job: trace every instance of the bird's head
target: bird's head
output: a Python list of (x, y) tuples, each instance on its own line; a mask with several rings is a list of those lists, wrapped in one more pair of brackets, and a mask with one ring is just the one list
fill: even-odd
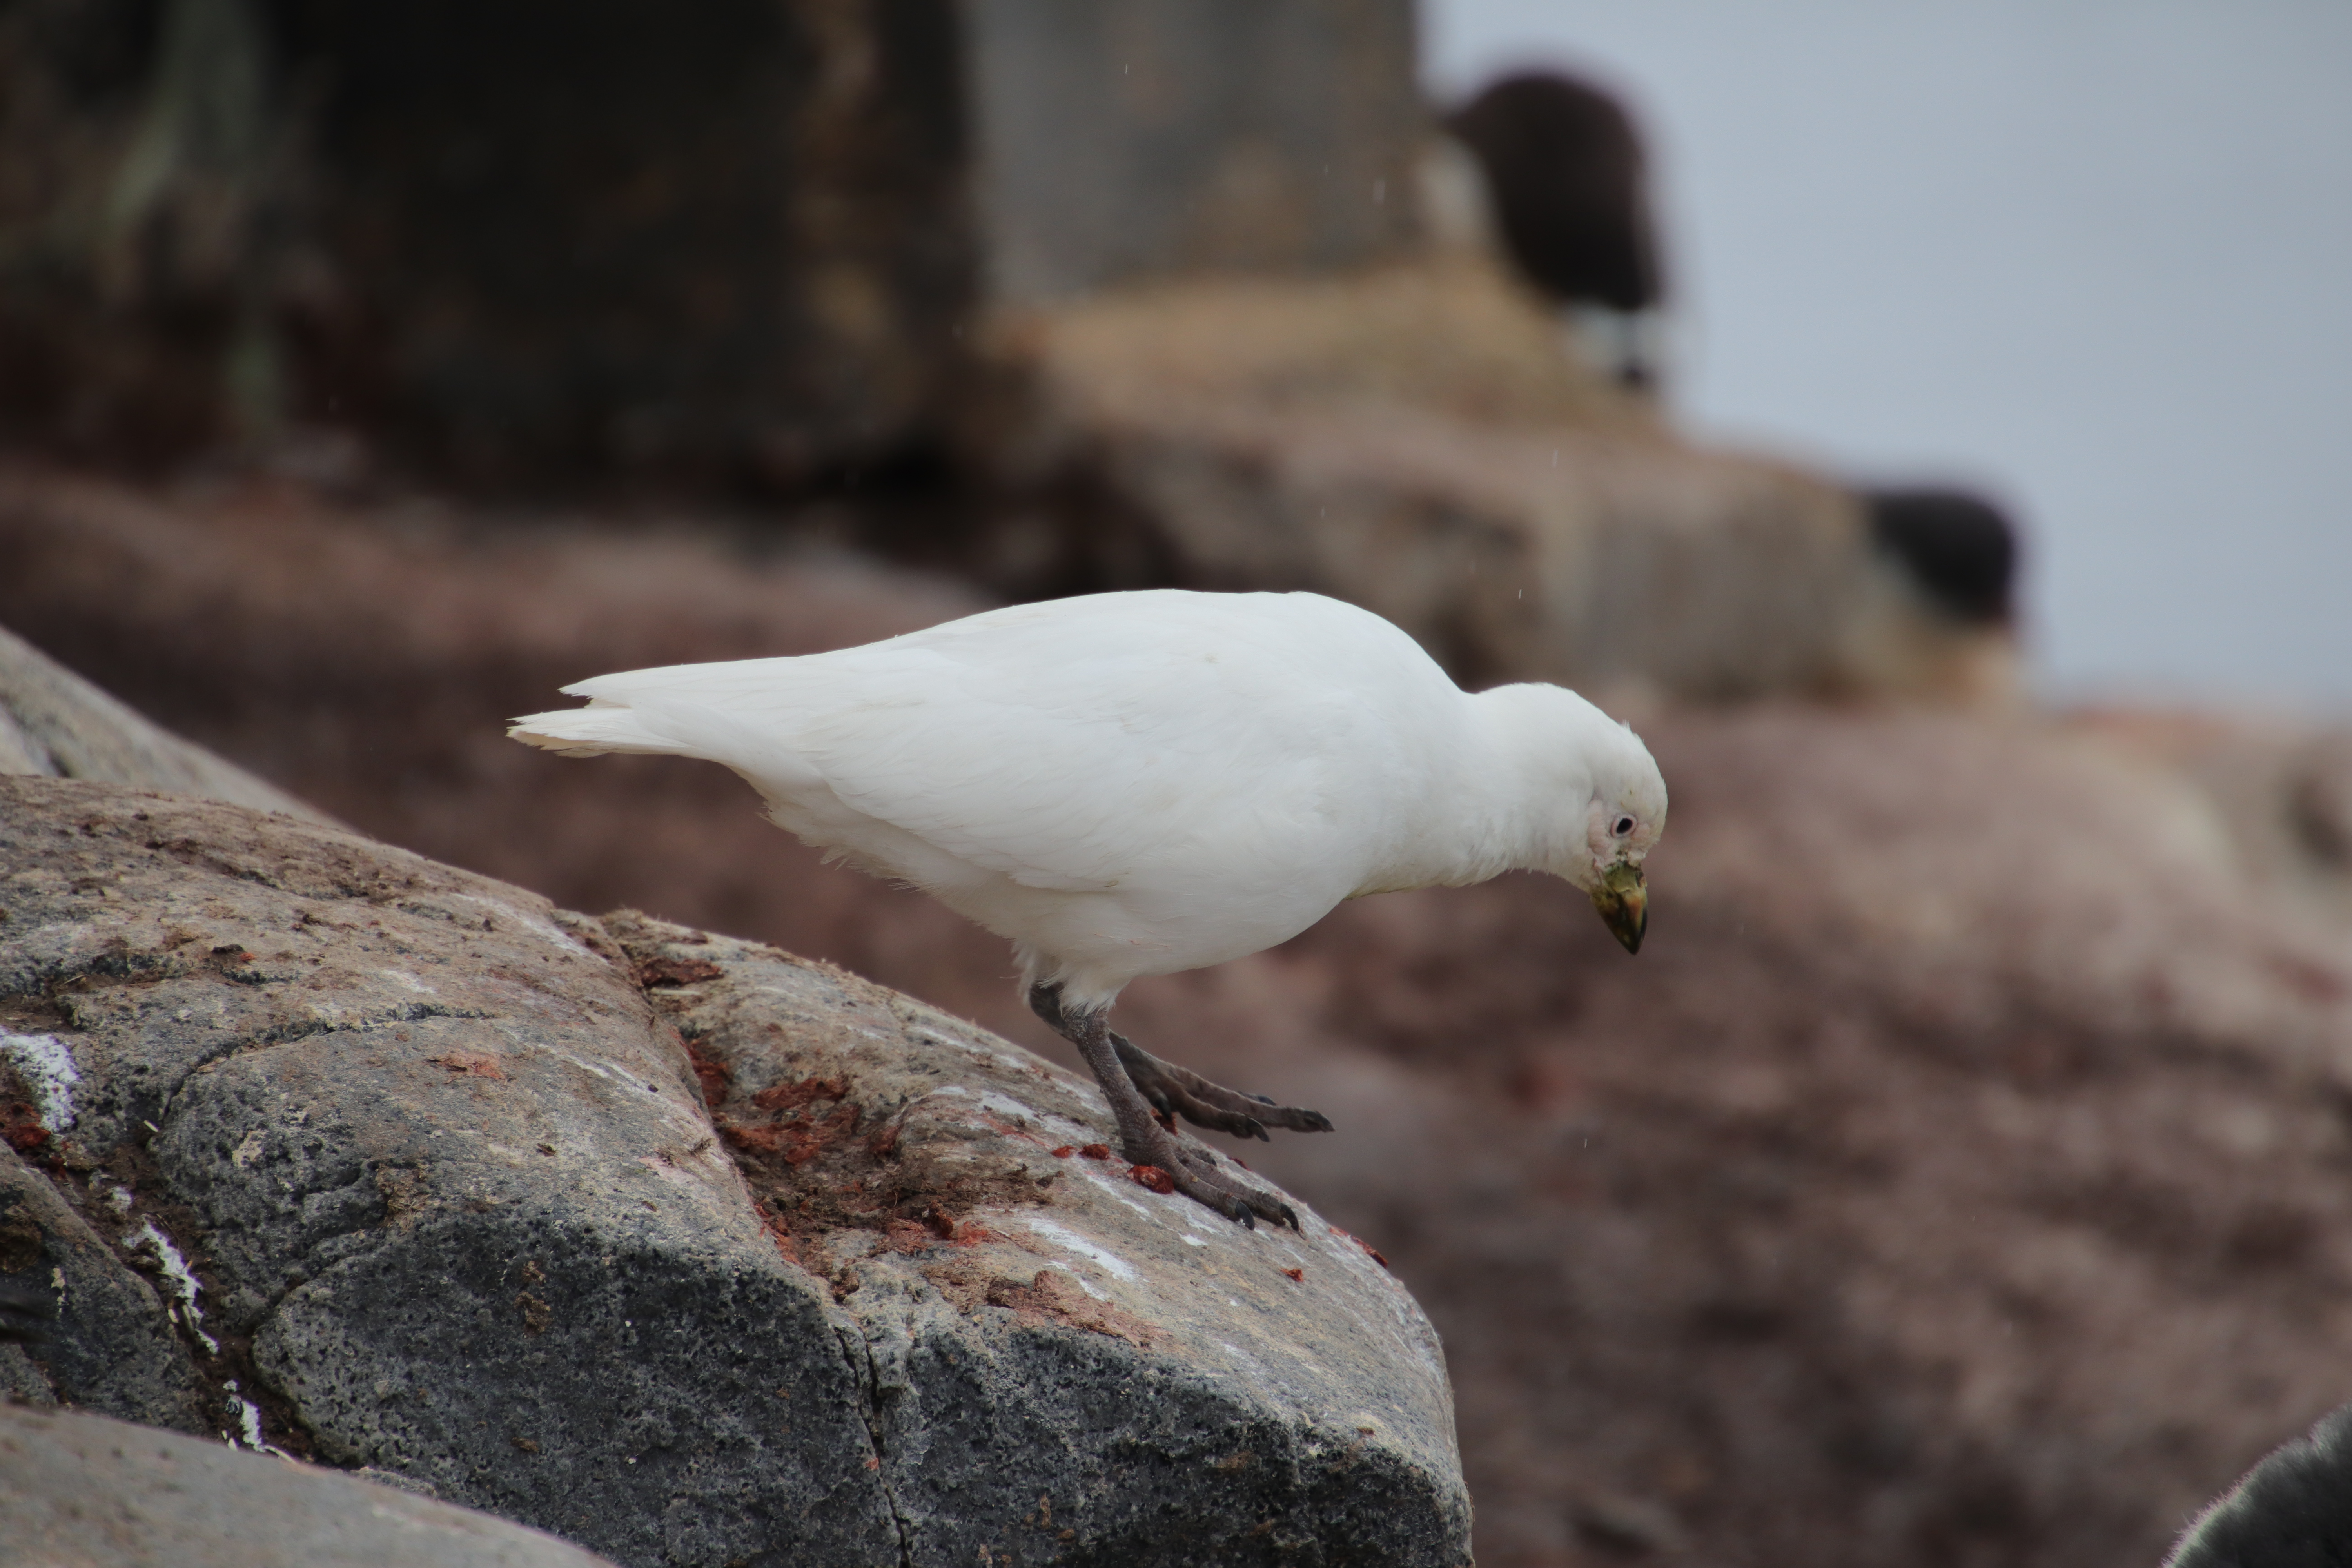
[(1664, 832), (1668, 800), (1663, 775), (1647, 748), (1633, 731), (1571, 690), (1540, 682), (1493, 688), (1476, 699), (1496, 733), (1505, 736), (1492, 790), (1520, 804), (1506, 816), (1518, 824), (1500, 866), (1486, 864), (1478, 878), (1509, 868), (1548, 870), (1587, 892), (1613, 936), (1630, 952), (1638, 952), (1645, 931), (1647, 894), (1641, 863)]
[(1646, 928), (1646, 888), (1641, 863), (1664, 831), (1668, 800), (1662, 773), (1647, 748), (1629, 726), (1612, 718), (1581, 696), (1556, 686), (1528, 685), (1490, 692), (1518, 708), (1519, 731), (1549, 805), (1538, 864), (1587, 892), (1609, 930), (1630, 952), (1638, 952)]
[(1589, 731), (1585, 752), (1591, 769), (1591, 788), (1583, 815), (1581, 855), (1570, 852), (1570, 879), (1588, 893), (1609, 930), (1630, 952), (1638, 952), (1646, 927), (1647, 886), (1640, 865), (1663, 831), (1668, 808), (1664, 777), (1643, 742), (1624, 724), (1605, 721), (1605, 726)]

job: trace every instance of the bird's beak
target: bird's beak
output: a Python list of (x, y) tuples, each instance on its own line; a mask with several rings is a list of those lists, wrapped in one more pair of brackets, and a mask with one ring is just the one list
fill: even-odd
[(1607, 927), (1630, 953), (1638, 953), (1645, 931), (1647, 894), (1644, 878), (1637, 866), (1622, 863), (1611, 866), (1591, 895), (1594, 905)]

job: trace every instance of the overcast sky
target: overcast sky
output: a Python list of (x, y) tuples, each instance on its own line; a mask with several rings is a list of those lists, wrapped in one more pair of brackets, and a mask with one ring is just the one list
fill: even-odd
[(2352, 715), (2352, 2), (2317, 0), (1423, 0), (1424, 54), (1433, 89), (1449, 98), (1507, 66), (1541, 60), (1586, 68), (1622, 88), (1644, 118), (1658, 160), (1682, 323), (1677, 404), (1703, 434), (1795, 452), (1858, 477), (1974, 481), (2011, 500), (2030, 528), (2029, 633), (2042, 689), (2059, 698), (2228, 696)]

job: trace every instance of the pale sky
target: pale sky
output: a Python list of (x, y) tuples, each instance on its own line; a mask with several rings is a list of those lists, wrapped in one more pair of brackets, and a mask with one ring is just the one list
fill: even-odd
[(1676, 403), (1701, 434), (1794, 453), (1857, 477), (1974, 481), (2011, 500), (2029, 528), (2029, 633), (2040, 685), (2056, 698), (2234, 698), (2352, 715), (2352, 2), (2298, 0), (1423, 0), (1423, 52), (1432, 89), (1448, 98), (1514, 63), (1561, 63), (1614, 81), (1643, 113), (1657, 159), (1682, 319)]

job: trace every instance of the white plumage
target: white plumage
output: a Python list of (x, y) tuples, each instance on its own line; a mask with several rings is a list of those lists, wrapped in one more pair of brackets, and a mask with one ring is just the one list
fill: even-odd
[[(761, 793), (777, 825), (861, 868), (916, 885), (1018, 947), (1034, 1005), (1080, 1045), (1129, 980), (1220, 963), (1285, 941), (1351, 896), (1412, 887), (1473, 883), (1513, 868), (1552, 871), (1590, 890), (1629, 947), (1638, 943), (1642, 913), (1638, 868), (1666, 815), (1664, 783), (1640, 740), (1571, 691), (1535, 684), (1465, 695), (1402, 632), (1369, 612), (1311, 594), (1214, 595), (1168, 590), (1096, 595), (996, 610), (871, 645), (814, 656), (661, 668), (602, 676), (564, 688), (591, 705), (519, 720), (512, 737), (568, 755), (643, 752), (701, 758), (730, 766)], [(1194, 1118), (1231, 1127), (1247, 1115)]]

